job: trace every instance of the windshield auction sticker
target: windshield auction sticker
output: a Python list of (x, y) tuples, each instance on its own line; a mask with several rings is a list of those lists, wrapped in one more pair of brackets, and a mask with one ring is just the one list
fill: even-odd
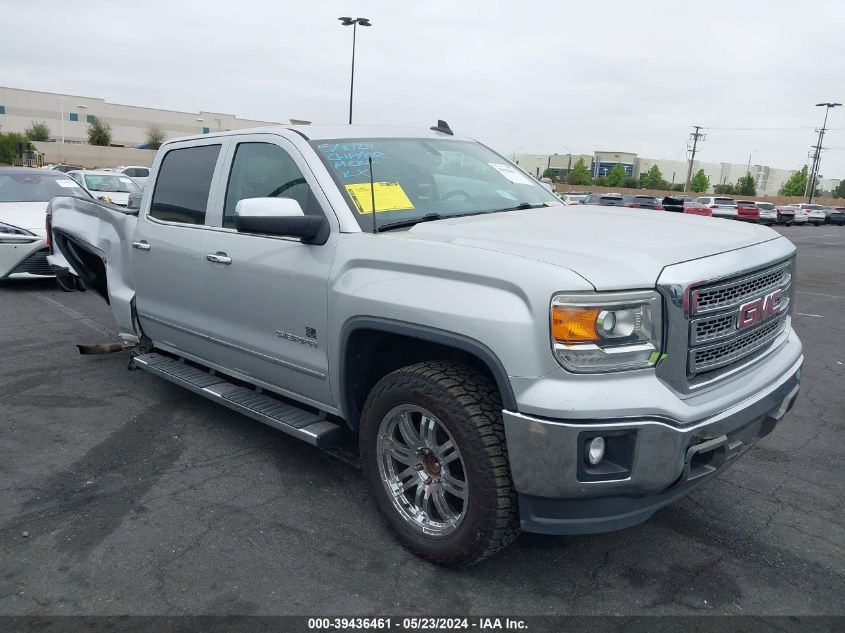
[(518, 170), (506, 164), (488, 163), (490, 167), (491, 167), (497, 171), (510, 181), (516, 184), (531, 184), (531, 181)]
[(375, 199), (375, 212), (405, 210), (412, 210), (414, 207), (404, 190), (398, 182), (375, 182), (373, 187), (368, 182), (344, 185), (359, 214), (368, 214), (373, 212), (373, 192)]

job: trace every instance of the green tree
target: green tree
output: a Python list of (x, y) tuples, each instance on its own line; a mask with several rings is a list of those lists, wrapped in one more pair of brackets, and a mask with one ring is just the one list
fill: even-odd
[(664, 179), (662, 173), (656, 164), (647, 171), (643, 179), (642, 178), (643, 187), (649, 189), (663, 189), (666, 181)]
[(609, 186), (608, 180), (607, 176), (599, 176), (591, 180), (594, 186), (600, 186), (605, 187)]
[(756, 184), (754, 179), (749, 172), (746, 175), (738, 179), (735, 189), (737, 193), (746, 196), (756, 196)]
[(640, 179), (633, 177), (626, 177), (623, 182), (623, 187), (626, 188), (635, 189), (640, 188)]
[(48, 125), (45, 121), (31, 121), (31, 125), (25, 129), (24, 134), (30, 141), (49, 141), (50, 129)]
[(16, 133), (0, 133), (0, 164), (7, 164), (11, 165), (19, 156), (19, 148), (28, 143), (28, 139), (24, 135)]
[(584, 162), (583, 158), (579, 158), (568, 174), (567, 179), (568, 184), (577, 185), (586, 185), (591, 183), (591, 176), (590, 171)]
[(690, 181), (690, 188), (693, 192), (698, 193), (705, 192), (709, 188), (710, 184), (709, 177), (705, 173), (703, 169), (700, 169)]
[(678, 192), (683, 192), (684, 190), (684, 185), (681, 183), (676, 183), (671, 185), (671, 191)]
[(159, 125), (153, 123), (147, 127), (145, 135), (145, 144), (151, 149), (159, 149), (166, 139), (165, 133)]
[(806, 164), (802, 169), (793, 173), (784, 184), (779, 191), (779, 195), (786, 196), (803, 196), (806, 190), (808, 179), (808, 168)]
[(845, 178), (832, 190), (832, 198), (845, 198)]
[(102, 121), (97, 117), (93, 117), (93, 120), (89, 123), (88, 130), (88, 141), (90, 145), (103, 146), (109, 146), (111, 143), (111, 126), (106, 122)]
[(607, 175), (608, 186), (615, 187), (621, 187), (624, 183), (627, 174), (621, 163), (617, 163), (610, 171)]
[(721, 184), (714, 185), (714, 193), (718, 195), (731, 195), (736, 193), (735, 189), (733, 185), (729, 183), (725, 183)]

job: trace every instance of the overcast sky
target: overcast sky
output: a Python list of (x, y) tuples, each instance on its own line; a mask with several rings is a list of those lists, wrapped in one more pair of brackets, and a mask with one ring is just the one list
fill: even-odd
[[(824, 113), (817, 101), (845, 101), (845, 3), (834, 0), (707, 0), (522, 2), (487, 0), (424, 0), (293, 1), (87, 0), (83, 2), (3, 0), (4, 29), (0, 44), (0, 85), (97, 97), (113, 102), (189, 111), (207, 110), (272, 121), (300, 118), (318, 122), (346, 122), (352, 31), (335, 20), (342, 15), (369, 17), (375, 26), (358, 31), (355, 122), (429, 127), (442, 117), (458, 132), (481, 139), (505, 154), (621, 150), (649, 157), (682, 160), (693, 123), (707, 127), (699, 159), (710, 162), (751, 162), (792, 169), (803, 165)], [(821, 173), (825, 177), (845, 178), (845, 107), (832, 111)]]

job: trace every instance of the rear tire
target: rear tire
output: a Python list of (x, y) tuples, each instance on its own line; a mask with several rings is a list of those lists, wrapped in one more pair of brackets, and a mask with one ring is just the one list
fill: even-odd
[(467, 566), (487, 558), (513, 542), (518, 535), (518, 506), (509, 471), (507, 450), (502, 419), (502, 402), (496, 386), (484, 375), (468, 366), (446, 361), (435, 361), (416, 364), (395, 371), (381, 379), (371, 391), (364, 406), (359, 433), (359, 441), (362, 469), (379, 511), (400, 542), (412, 552), (438, 564), (452, 566)]

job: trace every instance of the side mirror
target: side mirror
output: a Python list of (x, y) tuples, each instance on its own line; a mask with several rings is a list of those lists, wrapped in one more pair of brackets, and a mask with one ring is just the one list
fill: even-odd
[(235, 227), (238, 232), (293, 237), (301, 238), (303, 242), (314, 243), (325, 243), (328, 236), (328, 223), (323, 216), (306, 216), (297, 200), (286, 198), (251, 198), (240, 200), (235, 207)]

